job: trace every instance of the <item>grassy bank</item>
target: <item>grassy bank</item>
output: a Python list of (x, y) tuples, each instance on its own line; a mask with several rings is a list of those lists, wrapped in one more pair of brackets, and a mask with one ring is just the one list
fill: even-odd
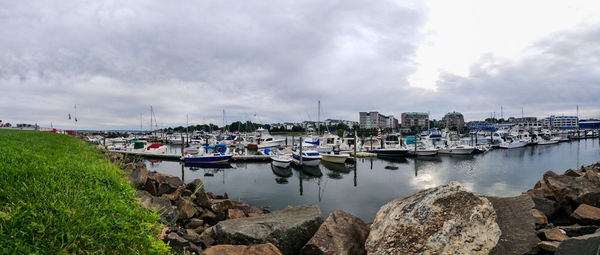
[(69, 136), (35, 131), (16, 131), (0, 130), (0, 254), (21, 254), (40, 253), (44, 254), (67, 253), (155, 254), (167, 253), (167, 246), (154, 239), (159, 230), (158, 217), (139, 206), (135, 200), (135, 190), (125, 180), (122, 172), (91, 145)]

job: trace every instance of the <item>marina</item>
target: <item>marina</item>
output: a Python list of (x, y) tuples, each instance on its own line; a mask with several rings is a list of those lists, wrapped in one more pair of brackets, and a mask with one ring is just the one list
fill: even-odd
[[(512, 149), (497, 149), (477, 155), (440, 155), (433, 157), (407, 157), (395, 159), (384, 159), (372, 157), (358, 159), (356, 164), (336, 164), (323, 161), (316, 167), (301, 167), (292, 165), (289, 169), (272, 166), (270, 162), (234, 162), (221, 165), (197, 166), (190, 167), (174, 161), (146, 160), (146, 164), (149, 170), (177, 176), (187, 182), (197, 178), (202, 179), (207, 189), (219, 194), (227, 192), (232, 199), (258, 206), (266, 206), (274, 210), (290, 205), (317, 204), (326, 215), (337, 209), (345, 210), (367, 221), (371, 221), (380, 206), (393, 199), (411, 194), (419, 190), (436, 186), (452, 181), (458, 181), (474, 192), (495, 196), (516, 196), (532, 187), (542, 174), (547, 170), (562, 171), (569, 168), (576, 169), (581, 165), (595, 163), (600, 155), (600, 139), (580, 139), (549, 146), (529, 146)], [(177, 146), (171, 146), (170, 150), (175, 151)]]

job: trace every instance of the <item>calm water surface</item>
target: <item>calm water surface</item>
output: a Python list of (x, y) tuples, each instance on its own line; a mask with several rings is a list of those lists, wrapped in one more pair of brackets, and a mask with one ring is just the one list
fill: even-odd
[[(412, 194), (422, 189), (444, 184), (453, 181), (458, 181), (471, 191), (494, 196), (515, 196), (533, 187), (545, 171), (552, 170), (561, 174), (567, 169), (594, 163), (600, 160), (600, 139), (588, 139), (554, 145), (534, 146), (507, 150), (497, 149), (484, 154), (469, 156), (445, 156), (410, 158), (394, 161), (372, 158), (358, 159), (356, 166), (352, 164), (340, 165), (322, 163), (318, 168), (310, 168), (305, 171), (300, 168), (292, 168), (287, 171), (272, 167), (269, 162), (250, 163), (238, 162), (230, 164), (232, 168), (202, 168), (193, 170), (177, 162), (161, 161), (145, 161), (149, 169), (178, 176), (187, 182), (200, 177), (205, 184), (206, 190), (219, 194), (227, 192), (230, 198), (258, 206), (266, 206), (274, 210), (290, 205), (309, 204), (317, 204), (325, 216), (337, 209), (344, 210), (371, 222), (380, 207), (391, 200)], [(320, 177), (311, 176), (307, 172), (322, 172)]]

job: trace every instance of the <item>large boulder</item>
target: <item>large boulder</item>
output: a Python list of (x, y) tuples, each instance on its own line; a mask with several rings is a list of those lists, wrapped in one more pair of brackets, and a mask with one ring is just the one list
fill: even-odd
[(492, 204), (496, 213), (496, 221), (499, 226), (502, 233), (497, 244), (489, 254), (500, 254), (504, 255), (515, 254), (523, 254), (531, 250), (540, 241), (535, 232), (535, 223), (530, 211), (535, 205), (531, 198), (527, 194), (523, 194), (515, 197), (487, 197)]
[(558, 209), (558, 205), (557, 202), (547, 198), (544, 193), (545, 193), (543, 189), (541, 188), (537, 188), (527, 191), (527, 192), (531, 197), (535, 205), (534, 208), (540, 211), (546, 215), (547, 217), (551, 217), (552, 216), (556, 213)]
[(356, 255), (367, 254), (364, 245), (369, 232), (367, 224), (357, 217), (342, 210), (337, 210), (330, 214), (323, 224), (321, 225), (316, 233), (302, 249), (302, 255), (332, 255), (339, 254)]
[(559, 228), (564, 231), (569, 237), (573, 237), (585, 235), (592, 234), (600, 227), (596, 226), (581, 226), (577, 224), (573, 224), (575, 225), (564, 226), (560, 226)]
[(496, 214), (492, 205), (488, 199), (468, 191), (455, 181), (446, 185), (424, 190), (405, 198), (393, 200), (380, 208), (373, 223), (365, 246), (369, 254), (488, 254), (497, 243), (501, 234), (500, 228), (496, 222)]
[(298, 254), (303, 245), (313, 236), (323, 221), (323, 218), (317, 205), (305, 205), (282, 209), (271, 213), (259, 216), (222, 221), (215, 225), (215, 238), (217, 243), (226, 244), (239, 244), (246, 245), (253, 244), (272, 243), (284, 254)]
[(600, 225), (600, 208), (592, 206), (585, 204), (581, 204), (571, 215), (571, 217), (575, 219), (578, 223), (586, 225)]
[(576, 177), (577, 176), (558, 175), (551, 171), (544, 173), (541, 182), (545, 192), (551, 194), (559, 204), (561, 206), (565, 209), (567, 213), (571, 213), (579, 204), (586, 204), (594, 206), (600, 206), (600, 186), (584, 176)]
[(569, 255), (573, 254), (582, 255), (595, 255), (600, 254), (600, 233), (597, 232), (593, 234), (585, 235), (567, 239), (561, 242), (557, 249), (555, 251), (555, 255)]
[(265, 244), (245, 245), (219, 245), (213, 246), (204, 251), (204, 255), (281, 255), (281, 252), (274, 245), (270, 243)]
[(176, 216), (176, 207), (172, 206), (171, 202), (168, 198), (162, 197), (152, 197), (147, 195), (147, 192), (141, 191), (143, 192), (138, 192), (138, 199), (143, 207), (147, 209), (155, 212), (160, 215), (162, 220), (167, 223), (173, 221)]

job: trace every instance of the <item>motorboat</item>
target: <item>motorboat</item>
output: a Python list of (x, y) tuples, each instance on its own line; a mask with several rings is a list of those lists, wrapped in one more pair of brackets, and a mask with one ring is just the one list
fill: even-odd
[(526, 141), (521, 141), (518, 137), (512, 136), (509, 136), (505, 137), (503, 142), (499, 145), (500, 148), (509, 149), (524, 147), (528, 144)]
[(450, 133), (447, 135), (447, 139), (440, 142), (435, 146), (438, 150), (438, 153), (442, 154), (465, 155), (471, 154), (475, 151), (475, 147), (464, 144), (456, 133)]
[[(302, 151), (302, 155), (301, 156), (299, 152), (292, 152), (292, 156), (293, 158), (292, 163), (299, 165), (314, 166), (318, 166), (322, 158), (321, 154), (319, 152), (315, 151), (307, 150), (309, 151)], [(300, 158), (302, 158), (302, 163), (300, 163)]]
[(538, 145), (548, 145), (555, 144), (559, 143), (559, 139), (555, 139), (554, 137), (550, 138), (549, 138), (542, 136), (537, 136), (535, 140), (535, 143)]
[(415, 141), (415, 136), (408, 136), (406, 140), (407, 149), (408, 151), (408, 155), (417, 156), (433, 156), (437, 155), (438, 151), (437, 149), (436, 149), (431, 145), (426, 142), (420, 141)]
[(255, 150), (259, 149), (270, 148), (278, 147), (282, 146), (285, 141), (283, 140), (285, 139), (276, 139), (272, 136), (269, 134), (268, 130), (266, 130), (262, 128), (258, 128), (256, 132), (257, 132), (257, 135), (253, 137), (248, 137), (250, 138), (254, 138), (253, 141), (249, 141), (247, 144), (247, 148), (251, 150)]
[(282, 168), (286, 168), (289, 167), (293, 159), (292, 158), (290, 155), (282, 154), (278, 155), (274, 155), (271, 157), (272, 161), (272, 165), (278, 167)]
[(348, 154), (335, 154), (334, 152), (330, 152), (330, 153), (321, 154), (322, 160), (325, 161), (333, 163), (337, 163), (341, 164), (345, 163), (348, 158), (350, 158), (350, 155)]
[(229, 153), (228, 147), (224, 144), (218, 144), (214, 146), (204, 146), (204, 150), (200, 150), (200, 153), (196, 155), (190, 154), (186, 154), (183, 158), (185, 163), (218, 163), (227, 162), (231, 159), (233, 155)]

